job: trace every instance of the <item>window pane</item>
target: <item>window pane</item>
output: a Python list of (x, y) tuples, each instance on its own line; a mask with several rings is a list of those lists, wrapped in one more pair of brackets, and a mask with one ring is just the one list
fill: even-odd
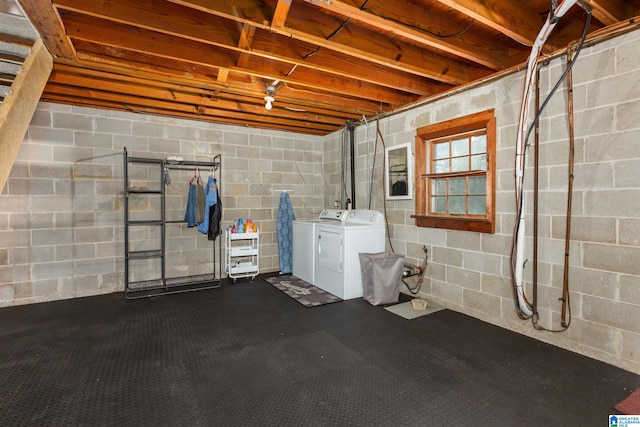
[(446, 197), (432, 197), (432, 204), (431, 208), (432, 212), (437, 213), (446, 213)]
[(463, 138), (465, 139), (460, 139), (452, 141), (452, 157), (459, 156), (464, 156), (469, 154), (469, 142), (468, 138)]
[(471, 157), (471, 169), (474, 170), (487, 170), (487, 160), (486, 155), (482, 154), (484, 155), (475, 155)]
[(449, 159), (444, 159), (446, 160), (438, 160), (434, 162), (435, 173), (440, 173), (449, 172), (450, 168), (449, 167)]
[(452, 195), (465, 195), (466, 193), (466, 179), (464, 178), (453, 178), (449, 180), (449, 194)]
[(486, 214), (486, 196), (469, 196), (469, 214), (479, 214), (483, 215)]
[(434, 159), (441, 159), (448, 158), (449, 156), (449, 142), (445, 142), (443, 143), (434, 144)]
[(484, 135), (477, 135), (472, 137), (471, 144), (471, 153), (474, 154), (485, 153), (486, 151), (486, 134)]
[(446, 179), (435, 179), (433, 180), (432, 181), (432, 195), (446, 195)]
[(484, 176), (469, 177), (469, 194), (474, 195), (482, 195), (486, 194), (486, 177)]
[(466, 196), (450, 196), (449, 199), (449, 213), (454, 214), (466, 214)]
[(469, 170), (468, 159), (470, 158), (466, 157), (463, 157), (459, 158), (455, 158), (451, 159), (451, 171), (453, 172), (457, 172)]

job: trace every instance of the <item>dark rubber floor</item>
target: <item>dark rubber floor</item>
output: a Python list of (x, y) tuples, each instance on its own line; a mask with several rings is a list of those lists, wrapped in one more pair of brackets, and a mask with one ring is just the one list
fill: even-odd
[(116, 294), (0, 309), (0, 424), (8, 426), (68, 425), (73, 426), (458, 426), (608, 426), (608, 415), (614, 413), (613, 406), (640, 386), (639, 376), (447, 310), (409, 321), (359, 299), (307, 309), (260, 278), (252, 282), (242, 280), (218, 289), (132, 301)]

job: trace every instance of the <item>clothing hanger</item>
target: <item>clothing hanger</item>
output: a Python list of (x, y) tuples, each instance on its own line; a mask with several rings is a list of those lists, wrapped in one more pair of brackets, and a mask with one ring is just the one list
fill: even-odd
[(189, 183), (191, 185), (195, 183), (196, 184), (200, 184), (202, 183), (201, 178), (199, 171), (199, 168), (194, 168), (194, 174)]

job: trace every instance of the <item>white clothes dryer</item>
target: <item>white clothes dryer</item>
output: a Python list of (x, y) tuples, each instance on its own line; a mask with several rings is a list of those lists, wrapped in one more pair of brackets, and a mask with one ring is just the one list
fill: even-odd
[(339, 223), (344, 222), (349, 211), (340, 209), (324, 209), (320, 213), (317, 219), (307, 220), (294, 220), (292, 227), (293, 234), (292, 249), (293, 260), (292, 271), (292, 275), (314, 285), (315, 263), (315, 228), (316, 224), (325, 222), (330, 223)]
[(362, 278), (359, 257), (359, 253), (377, 253), (385, 251), (385, 226), (384, 215), (380, 212), (373, 210), (351, 210), (344, 222), (321, 222), (315, 224), (315, 258), (314, 285), (344, 300), (363, 297)]

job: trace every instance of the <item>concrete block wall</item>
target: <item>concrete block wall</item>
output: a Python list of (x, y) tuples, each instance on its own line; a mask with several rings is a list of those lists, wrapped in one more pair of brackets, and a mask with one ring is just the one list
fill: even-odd
[[(497, 119), (496, 233), (487, 234), (415, 227), (413, 218), (415, 200), (383, 202), (382, 180), (375, 180), (373, 194), (369, 197), (367, 177), (372, 159), (369, 148), (376, 135), (362, 123), (356, 130), (357, 152), (357, 203), (361, 208), (371, 197), (374, 209), (386, 210), (391, 239), (387, 245), (415, 265), (422, 262), (424, 245), (429, 249), (429, 263), (421, 295), (449, 308), (640, 374), (640, 174), (640, 84), (640, 30), (595, 44), (583, 50), (573, 71), (576, 145), (569, 276), (572, 319), (569, 330), (559, 333), (539, 331), (517, 317), (511, 284), (510, 253), (515, 215), (514, 188), (515, 138), (524, 74), (516, 73), (379, 120), (386, 147), (414, 141), (416, 128), (493, 108)], [(540, 325), (550, 329), (560, 329), (560, 322), (567, 199), (568, 155), (568, 130), (566, 86), (562, 86), (543, 113), (540, 134), (540, 198), (538, 282)], [(564, 58), (557, 58), (541, 70), (542, 97), (549, 93), (564, 69)], [(531, 298), (532, 264), (532, 215), (527, 218), (527, 263), (525, 267), (527, 294)], [(533, 154), (531, 150), (526, 183), (529, 190), (529, 214), (532, 210)], [(374, 175), (381, 176), (383, 164), (377, 163)], [(379, 144), (376, 153), (379, 160), (384, 152)], [(325, 159), (336, 159), (336, 155), (325, 154)]]
[[(123, 240), (123, 148), (127, 147), (130, 156), (161, 158), (170, 155), (181, 155), (184, 159), (207, 161), (217, 154), (222, 154), (222, 179), (220, 185), (223, 207), (222, 227), (225, 228), (238, 218), (252, 218), (261, 231), (260, 271), (278, 271), (276, 220), (281, 190), (288, 190), (297, 217), (303, 218), (322, 208), (324, 187), (322, 175), (323, 138), (274, 131), (270, 131), (46, 103), (40, 103), (0, 199), (0, 307), (92, 295), (123, 290), (124, 245)], [(205, 236), (183, 224), (167, 226), (168, 276), (212, 271), (212, 246)], [(167, 219), (183, 219), (186, 204), (187, 184), (194, 172), (171, 170), (171, 185), (167, 186)], [(132, 208), (138, 217), (155, 216), (155, 201), (132, 201)], [(135, 185), (158, 185), (157, 172), (131, 172)], [(134, 230), (133, 239), (150, 245), (158, 235), (158, 230)], [(158, 269), (150, 260), (135, 270), (142, 279)], [(209, 172), (205, 170), (200, 172), (205, 182)], [(218, 260), (224, 260), (223, 254), (217, 254)]]

